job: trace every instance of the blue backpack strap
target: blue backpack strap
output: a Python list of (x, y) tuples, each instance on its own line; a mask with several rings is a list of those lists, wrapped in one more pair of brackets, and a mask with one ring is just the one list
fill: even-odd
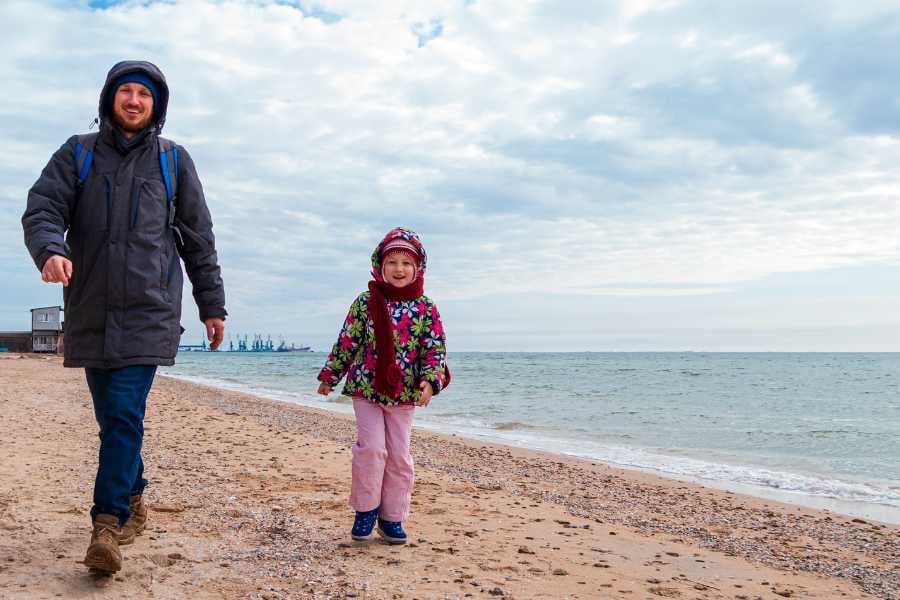
[(77, 188), (81, 188), (85, 181), (90, 170), (93, 158), (93, 153), (98, 135), (97, 133), (91, 133), (87, 134), (82, 134), (77, 136), (75, 151), (75, 165), (77, 176)]
[(158, 136), (160, 167), (166, 191), (168, 206), (168, 223), (171, 228), (174, 224), (178, 184), (178, 150), (176, 144), (172, 141)]

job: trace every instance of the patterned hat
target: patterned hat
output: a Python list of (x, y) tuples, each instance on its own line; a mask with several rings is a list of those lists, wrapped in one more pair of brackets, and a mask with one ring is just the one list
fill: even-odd
[(384, 281), (382, 271), (382, 260), (390, 251), (402, 251), (413, 257), (416, 263), (416, 278), (423, 276), (426, 269), (427, 255), (419, 237), (414, 231), (398, 227), (393, 229), (385, 235), (374, 251), (371, 258), (372, 270), (372, 276), (377, 281)]
[(402, 238), (397, 237), (391, 240), (381, 248), (381, 256), (382, 260), (389, 254), (393, 252), (402, 252), (408, 254), (415, 262), (418, 265), (420, 261), (419, 249), (410, 242)]

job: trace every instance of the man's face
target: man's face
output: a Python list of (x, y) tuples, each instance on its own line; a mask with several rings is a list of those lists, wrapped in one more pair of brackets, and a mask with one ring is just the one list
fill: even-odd
[(130, 82), (122, 85), (117, 89), (113, 102), (113, 111), (116, 121), (126, 134), (137, 134), (150, 124), (153, 112), (153, 96), (147, 87), (139, 83)]

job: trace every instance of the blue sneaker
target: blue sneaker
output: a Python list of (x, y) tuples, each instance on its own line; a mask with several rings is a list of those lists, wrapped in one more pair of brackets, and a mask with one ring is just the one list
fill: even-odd
[(407, 535), (402, 526), (402, 522), (396, 522), (386, 521), (379, 518), (378, 521), (378, 534), (391, 545), (405, 544), (407, 541)]
[(351, 531), (351, 535), (352, 539), (362, 541), (371, 539), (375, 522), (379, 512), (379, 507), (369, 511), (361, 512), (357, 511), (353, 527)]

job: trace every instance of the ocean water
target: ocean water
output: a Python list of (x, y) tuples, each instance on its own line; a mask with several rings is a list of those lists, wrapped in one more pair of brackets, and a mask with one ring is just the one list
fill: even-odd
[[(416, 415), (417, 427), (601, 461), (760, 496), (900, 524), (900, 353), (450, 353), (453, 384)], [(352, 413), (350, 401), (334, 393), (328, 399), (316, 395), (316, 376), (325, 359), (324, 353), (181, 353), (175, 366), (162, 369), (161, 373), (295, 403)]]

